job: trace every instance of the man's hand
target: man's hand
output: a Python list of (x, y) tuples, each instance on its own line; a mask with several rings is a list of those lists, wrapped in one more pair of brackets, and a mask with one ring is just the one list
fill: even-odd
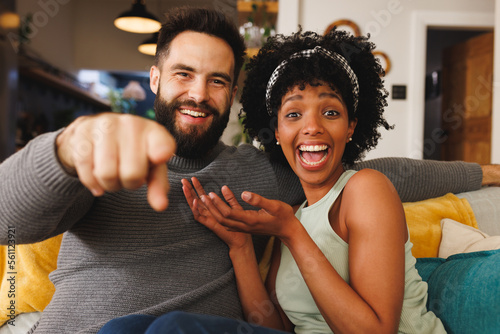
[(104, 113), (93, 116), (80, 117), (68, 126), (56, 139), (57, 153), (60, 162), (67, 172), (74, 175), (96, 196), (101, 196), (106, 191), (110, 192), (117, 191), (123, 188), (130, 189), (136, 189), (146, 183), (148, 187), (148, 200), (152, 208), (158, 211), (166, 210), (168, 203), (167, 195), (169, 188), (166, 163), (174, 154), (176, 149), (175, 140), (165, 128), (156, 122), (140, 117), (131, 115), (111, 113)]
[(500, 165), (494, 164), (490, 164), (492, 165), (481, 165), (482, 170), (483, 172), (483, 176), (482, 185), (485, 186), (500, 186)]

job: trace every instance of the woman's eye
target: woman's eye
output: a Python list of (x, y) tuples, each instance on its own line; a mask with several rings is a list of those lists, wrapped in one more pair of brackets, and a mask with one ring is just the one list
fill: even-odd
[(323, 113), (327, 116), (335, 116), (339, 114), (339, 112), (335, 110), (328, 110)]
[(299, 116), (300, 115), (296, 112), (290, 112), (286, 114), (286, 117), (289, 118), (294, 118)]

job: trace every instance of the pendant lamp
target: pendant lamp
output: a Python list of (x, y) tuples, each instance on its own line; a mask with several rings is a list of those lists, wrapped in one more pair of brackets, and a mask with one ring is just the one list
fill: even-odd
[(145, 0), (134, 0), (131, 10), (125, 12), (118, 16), (114, 21), (114, 25), (118, 28), (125, 31), (135, 33), (152, 33), (156, 32), (161, 28), (161, 24), (159, 20), (152, 14), (146, 11)]
[(0, 14), (0, 28), (2, 28), (6, 30), (14, 29), (18, 29), (21, 25), (21, 21), (20, 16), (16, 13), (15, 13), (7, 11)]
[(156, 50), (158, 38), (159, 33), (157, 31), (156, 33), (152, 35), (153, 36), (145, 40), (138, 46), (138, 50), (142, 53), (148, 55), (154, 56), (156, 54)]

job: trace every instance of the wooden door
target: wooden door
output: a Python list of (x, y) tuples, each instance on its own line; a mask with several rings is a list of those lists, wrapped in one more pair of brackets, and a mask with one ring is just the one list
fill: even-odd
[(443, 57), (442, 81), (443, 85), (442, 104), (442, 126), (445, 138), (441, 146), (441, 160), (460, 160), (485, 164), (490, 163), (491, 149), (491, 123), (492, 101), (493, 57), (493, 33), (486, 33), (445, 49)]

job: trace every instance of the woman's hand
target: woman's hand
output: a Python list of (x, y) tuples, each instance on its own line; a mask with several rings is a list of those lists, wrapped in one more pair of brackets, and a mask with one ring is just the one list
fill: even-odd
[[(199, 222), (211, 230), (231, 248), (240, 247), (244, 247), (249, 241), (251, 244), (251, 236), (248, 234), (228, 230), (227, 228), (219, 223), (223, 217), (207, 195), (198, 179), (194, 177), (191, 179), (195, 188), (194, 190), (188, 180), (182, 178), (183, 191), (188, 204), (192, 210), (195, 220)], [(226, 186), (223, 190), (223, 194), (230, 205), (230, 208), (234, 208), (236, 210), (243, 210), (231, 191)]]
[(289, 205), (281, 201), (268, 199), (257, 194), (246, 191), (242, 193), (241, 198), (247, 203), (261, 209), (257, 211), (251, 210), (244, 210), (239, 206), (231, 205), (230, 200), (236, 202), (232, 193), (227, 186), (223, 186), (222, 192), (226, 200), (230, 205), (228, 205), (214, 193), (209, 194), (213, 204), (221, 216), (218, 219), (219, 223), (231, 230), (255, 234), (271, 235), (285, 240), (293, 235), (295, 230), (302, 227), (297, 218), (295, 217), (293, 208)]

